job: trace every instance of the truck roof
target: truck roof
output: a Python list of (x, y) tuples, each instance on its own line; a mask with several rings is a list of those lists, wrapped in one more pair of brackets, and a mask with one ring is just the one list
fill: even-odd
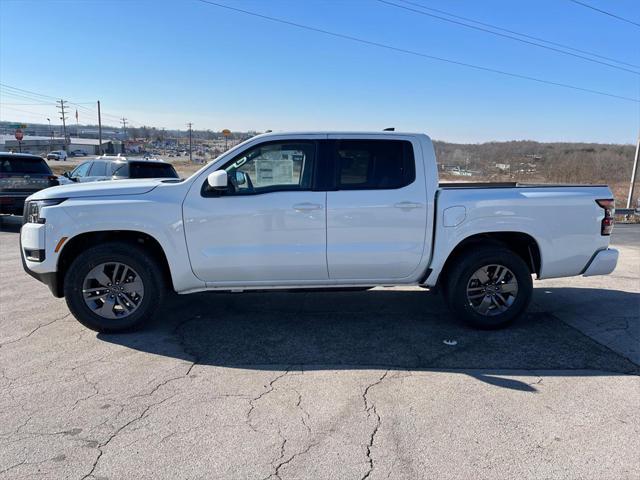
[(299, 131), (274, 131), (261, 134), (256, 136), (259, 137), (289, 135), (361, 135), (363, 136), (368, 135), (401, 136), (424, 136), (429, 137), (425, 133), (393, 131), (382, 130), (376, 131), (333, 131), (311, 130), (303, 130)]
[(35, 158), (42, 159), (42, 157), (38, 155), (28, 153), (24, 153), (10, 152), (0, 151), (0, 156), (10, 156), (16, 158)]

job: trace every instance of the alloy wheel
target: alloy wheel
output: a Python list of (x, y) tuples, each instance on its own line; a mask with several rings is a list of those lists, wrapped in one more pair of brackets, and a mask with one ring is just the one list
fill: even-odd
[(136, 311), (142, 302), (144, 295), (144, 285), (140, 276), (134, 269), (124, 263), (112, 262), (107, 262), (98, 265), (88, 272), (84, 279), (82, 292), (85, 303), (90, 310), (101, 317), (111, 319), (118, 319), (127, 317)]
[(466, 292), (468, 301), (473, 310), (479, 314), (485, 316), (493, 316), (501, 314), (505, 312), (512, 306), (516, 299), (518, 292), (518, 282), (513, 272), (503, 265), (495, 264), (491, 264), (482, 267), (475, 271), (468, 281)]

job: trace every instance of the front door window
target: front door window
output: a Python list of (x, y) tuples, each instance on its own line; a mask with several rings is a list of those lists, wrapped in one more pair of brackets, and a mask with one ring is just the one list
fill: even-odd
[(257, 146), (235, 158), (224, 167), (227, 172), (230, 184), (229, 194), (242, 195), (281, 191), (311, 190), (313, 163), (315, 159), (315, 142), (275, 142)]

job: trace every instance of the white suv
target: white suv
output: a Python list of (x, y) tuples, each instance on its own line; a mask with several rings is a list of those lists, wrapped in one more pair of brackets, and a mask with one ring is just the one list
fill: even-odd
[(47, 160), (66, 161), (68, 156), (66, 152), (67, 151), (61, 150), (57, 151), (52, 151), (48, 154), (47, 155)]

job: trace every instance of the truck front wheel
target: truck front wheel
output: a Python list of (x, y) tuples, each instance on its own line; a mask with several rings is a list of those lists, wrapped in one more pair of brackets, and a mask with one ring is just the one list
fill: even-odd
[(66, 273), (64, 281), (64, 293), (67, 304), (71, 312), (80, 323), (93, 330), (106, 333), (123, 331), (135, 328), (151, 317), (159, 308), (163, 295), (164, 285), (162, 273), (154, 258), (137, 245), (123, 242), (112, 242), (89, 248), (76, 256)]
[(475, 327), (485, 329), (503, 328), (517, 318), (528, 307), (532, 294), (532, 280), (530, 271), (524, 260), (509, 249), (498, 247), (482, 247), (468, 250), (462, 253), (447, 275), (445, 292), (450, 309), (457, 317)]

